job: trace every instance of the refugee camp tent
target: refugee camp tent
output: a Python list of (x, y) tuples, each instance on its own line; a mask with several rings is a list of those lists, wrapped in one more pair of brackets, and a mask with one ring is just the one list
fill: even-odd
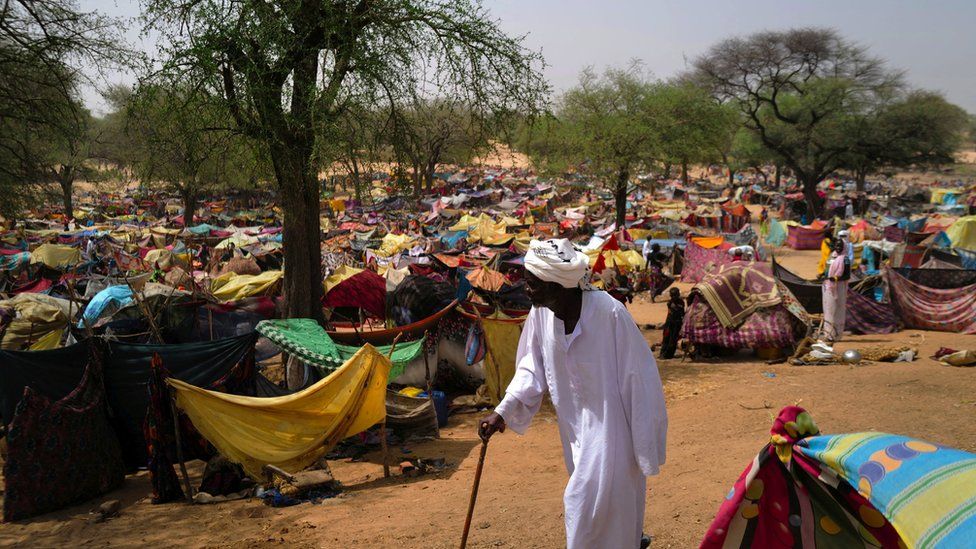
[(699, 238), (690, 238), (685, 247), (681, 272), (682, 282), (695, 283), (701, 282), (706, 276), (716, 271), (724, 265), (730, 264), (734, 261), (720, 245), (725, 242), (722, 236), (707, 240)]
[(976, 252), (976, 215), (959, 218), (959, 219), (945, 231), (955, 248)]
[[(284, 351), (298, 358), (310, 366), (317, 369), (323, 378), (353, 357), (360, 347), (342, 344), (334, 342), (326, 330), (313, 319), (292, 318), (261, 321), (256, 328), (258, 332), (276, 344)], [(407, 365), (419, 357), (423, 351), (425, 338), (413, 341), (398, 342), (395, 348), (391, 345), (380, 345), (376, 347), (377, 351), (385, 356), (389, 356), (392, 349), (391, 364), (389, 376), (391, 381), (400, 376)]]
[(283, 272), (279, 270), (273, 270), (264, 272), (258, 275), (239, 275), (235, 273), (227, 273), (213, 279), (211, 283), (211, 292), (216, 299), (222, 302), (235, 301), (250, 297), (271, 294), (283, 276)]
[(73, 247), (64, 245), (45, 243), (40, 246), (31, 253), (30, 264), (42, 264), (52, 269), (59, 270), (64, 270), (73, 267), (81, 262), (81, 253), (80, 249)]
[(382, 319), (386, 318), (386, 280), (373, 271), (342, 265), (324, 281), (324, 294), (322, 302), (326, 307), (337, 308), (359, 309), (376, 318)]
[[(77, 345), (71, 348), (35, 353), (0, 353), (3, 376), (29, 377), (31, 373), (22, 369), (32, 358), (23, 355), (42, 354), (49, 360), (57, 356), (57, 366), (71, 371), (62, 379), (45, 380), (38, 378), (17, 396), (16, 412), (1, 419), (9, 426), (5, 438), (3, 519), (6, 523), (53, 511), (99, 496), (117, 487), (123, 482), (125, 470), (118, 441), (107, 418), (99, 361), (90, 353), (87, 345)], [(0, 407), (8, 415), (12, 396), (11, 386), (22, 384), (5, 382), (0, 387)], [(62, 383), (79, 375), (76, 384)], [(48, 397), (45, 393), (61, 394), (62, 398)]]
[(755, 548), (912, 547), (969, 547), (976, 532), (976, 514), (970, 512), (976, 504), (976, 477), (972, 473), (976, 455), (907, 437), (876, 432), (823, 435), (809, 413), (802, 408), (790, 406), (781, 410), (771, 429), (771, 440), (742, 473), (727, 495), (700, 545), (704, 549), (731, 547)]
[(691, 290), (692, 302), (686, 313), (682, 329), (682, 337), (694, 344), (734, 349), (747, 348), (790, 348), (805, 334), (810, 323), (808, 315), (786, 287), (775, 279), (768, 264), (739, 262), (721, 266), (718, 271), (708, 275)]
[(70, 301), (39, 293), (20, 293), (9, 299), (0, 301), (0, 312), (6, 311), (7, 319), (0, 319), (0, 326), (4, 326), (0, 333), (0, 349), (19, 350), (29, 349), (34, 350), (52, 349), (60, 346), (61, 340), (73, 309), (77, 312), (78, 306), (72, 306)]

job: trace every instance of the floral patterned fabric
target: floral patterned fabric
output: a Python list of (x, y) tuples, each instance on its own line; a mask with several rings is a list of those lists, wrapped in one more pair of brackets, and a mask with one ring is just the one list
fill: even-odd
[(8, 452), (4, 468), (5, 486), (3, 512), (4, 521), (18, 520), (49, 512), (90, 499), (113, 489), (123, 482), (125, 471), (118, 441), (106, 417), (105, 396), (97, 354), (92, 353), (78, 387), (61, 400), (51, 400), (28, 387), (16, 408), (7, 437)]

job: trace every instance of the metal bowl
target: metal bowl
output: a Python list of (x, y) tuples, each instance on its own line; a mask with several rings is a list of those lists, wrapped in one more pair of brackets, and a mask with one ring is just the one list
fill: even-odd
[(852, 349), (845, 351), (842, 355), (843, 362), (851, 364), (858, 363), (863, 359), (859, 351)]

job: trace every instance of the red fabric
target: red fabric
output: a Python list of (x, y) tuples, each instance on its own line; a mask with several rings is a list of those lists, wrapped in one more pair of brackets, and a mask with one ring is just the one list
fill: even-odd
[(592, 269), (592, 273), (597, 274), (603, 272), (606, 268), (606, 262), (604, 257), (601, 252)]
[(384, 278), (369, 270), (365, 270), (343, 281), (330, 290), (323, 298), (323, 305), (333, 308), (349, 307), (362, 309), (370, 315), (383, 320), (386, 316), (386, 282)]
[(53, 284), (50, 279), (40, 278), (26, 285), (15, 288), (12, 293), (16, 294), (23, 293), (40, 293), (50, 288)]
[(619, 241), (618, 243), (617, 233), (612, 233), (607, 239), (601, 247), (601, 251), (609, 251), (620, 250)]

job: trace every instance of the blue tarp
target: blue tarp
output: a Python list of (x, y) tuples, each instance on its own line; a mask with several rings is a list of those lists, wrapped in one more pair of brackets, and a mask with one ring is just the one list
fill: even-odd
[[(112, 307), (116, 310), (123, 308), (133, 302), (132, 291), (128, 285), (113, 285), (99, 292), (91, 299), (84, 312), (83, 318), (93, 323), (98, 319), (107, 308)], [(79, 327), (83, 327), (84, 322), (79, 320)]]

